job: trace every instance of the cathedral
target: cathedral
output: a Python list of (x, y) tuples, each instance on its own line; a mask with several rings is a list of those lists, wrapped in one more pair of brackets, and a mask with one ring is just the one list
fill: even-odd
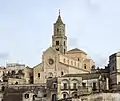
[(77, 48), (71, 49), (72, 50), (67, 50), (67, 38), (65, 29), (65, 25), (61, 18), (60, 11), (57, 20), (53, 25), (54, 27), (54, 31), (52, 37), (52, 47), (50, 47), (46, 50), (43, 52), (42, 57), (42, 62), (39, 64), (35, 66), (34, 66), (33, 70), (34, 84), (45, 83), (48, 78), (59, 77), (60, 77), (66, 74), (86, 73), (90, 73), (92, 68), (94, 65), (94, 61), (88, 57), (87, 53)]

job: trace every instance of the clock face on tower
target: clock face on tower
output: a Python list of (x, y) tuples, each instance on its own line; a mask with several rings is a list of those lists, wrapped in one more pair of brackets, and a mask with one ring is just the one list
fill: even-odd
[(53, 65), (54, 63), (54, 61), (51, 57), (48, 61), (50, 65)]

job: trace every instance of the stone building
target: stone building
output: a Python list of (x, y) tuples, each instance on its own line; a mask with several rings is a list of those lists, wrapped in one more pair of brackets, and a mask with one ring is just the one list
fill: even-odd
[(109, 87), (109, 77), (108, 73), (103, 73), (97, 72), (99, 73), (92, 73), (76, 74), (67, 74), (63, 76), (58, 78), (58, 87), (57, 91), (58, 89), (57, 95), (58, 93), (58, 100), (61, 99), (65, 99), (71, 97), (75, 97), (79, 96), (83, 94), (90, 94), (94, 92), (99, 92), (108, 90), (109, 89), (108, 85)]
[(5, 70), (5, 67), (0, 67), (0, 82), (3, 82), (3, 78)]
[(88, 57), (87, 53), (77, 48), (72, 49), (68, 51), (67, 48), (67, 38), (65, 29), (65, 25), (62, 20), (60, 14), (60, 12), (57, 20), (54, 24), (54, 29), (52, 37), (52, 47), (50, 47), (46, 50), (43, 52), (42, 59), (42, 63), (38, 64), (39, 65), (34, 66), (33, 70), (34, 72), (34, 84), (42, 83), (46, 83), (46, 80), (49, 78), (57, 77), (62, 76), (69, 73), (71, 74), (80, 73), (90, 73), (91, 71), (91, 69), (94, 64), (93, 60), (89, 58)]
[(6, 68), (5, 69), (4, 78), (4, 82), (8, 82), (8, 84), (32, 84), (33, 82), (33, 69), (27, 66), (27, 68), (24, 64), (12, 63), (11, 64), (7, 64)]
[(115, 53), (109, 56), (109, 67), (110, 81), (110, 88), (115, 89), (118, 87), (116, 86), (120, 84), (120, 52), (116, 52), (118, 53)]
[(16, 72), (16, 74), (19, 70), (23, 70), (25, 68), (25, 64), (13, 63), (7, 63), (6, 66), (5, 73), (6, 73), (10, 72), (8, 73)]
[(23, 93), (22, 101), (34, 101), (36, 96), (36, 94), (35, 96), (36, 92), (32, 90), (31, 91), (27, 91)]
[(57, 78), (49, 78), (47, 81), (46, 86), (44, 86), (39, 89), (35, 90), (36, 89), (28, 91), (27, 91), (23, 93), (23, 99), (22, 97), (23, 100), (21, 101), (57, 101)]
[(75, 97), (68, 98), (64, 100), (65, 99), (57, 100), (60, 101), (120, 101), (120, 93), (98, 93), (90, 95), (78, 96), (77, 98)]

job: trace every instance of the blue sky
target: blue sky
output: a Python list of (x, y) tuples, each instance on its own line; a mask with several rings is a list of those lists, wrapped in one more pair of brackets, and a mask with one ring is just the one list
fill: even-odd
[(24, 63), (27, 65), (31, 66), (31, 67), (41, 62), (41, 60), (42, 52), (46, 50), (51, 44), (51, 37), (53, 33), (53, 24), (56, 20), (58, 15), (58, 11), (60, 8), (61, 12), (61, 15), (63, 20), (66, 25), (66, 33), (68, 37), (68, 49), (74, 48), (77, 47), (83, 50), (88, 53), (89, 57), (90, 57), (95, 61), (96, 65), (103, 66), (107, 63), (109, 55), (120, 50), (120, 27), (120, 0), (0, 0), (0, 47), (1, 45), (0, 54), (0, 65), (5, 65), (5, 63), (16, 62), (20, 63)]

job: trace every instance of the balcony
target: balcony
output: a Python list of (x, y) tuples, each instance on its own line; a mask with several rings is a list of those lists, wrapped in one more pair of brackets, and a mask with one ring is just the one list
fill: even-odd
[(90, 87), (80, 87), (79, 85), (78, 92), (79, 95), (88, 94), (92, 93), (92, 88)]
[(70, 90), (70, 86), (61, 86), (61, 90)]
[(71, 90), (76, 91), (78, 90), (78, 87), (72, 87), (68, 86), (64, 87), (66, 86), (61, 86), (61, 90), (70, 90), (73, 91)]

